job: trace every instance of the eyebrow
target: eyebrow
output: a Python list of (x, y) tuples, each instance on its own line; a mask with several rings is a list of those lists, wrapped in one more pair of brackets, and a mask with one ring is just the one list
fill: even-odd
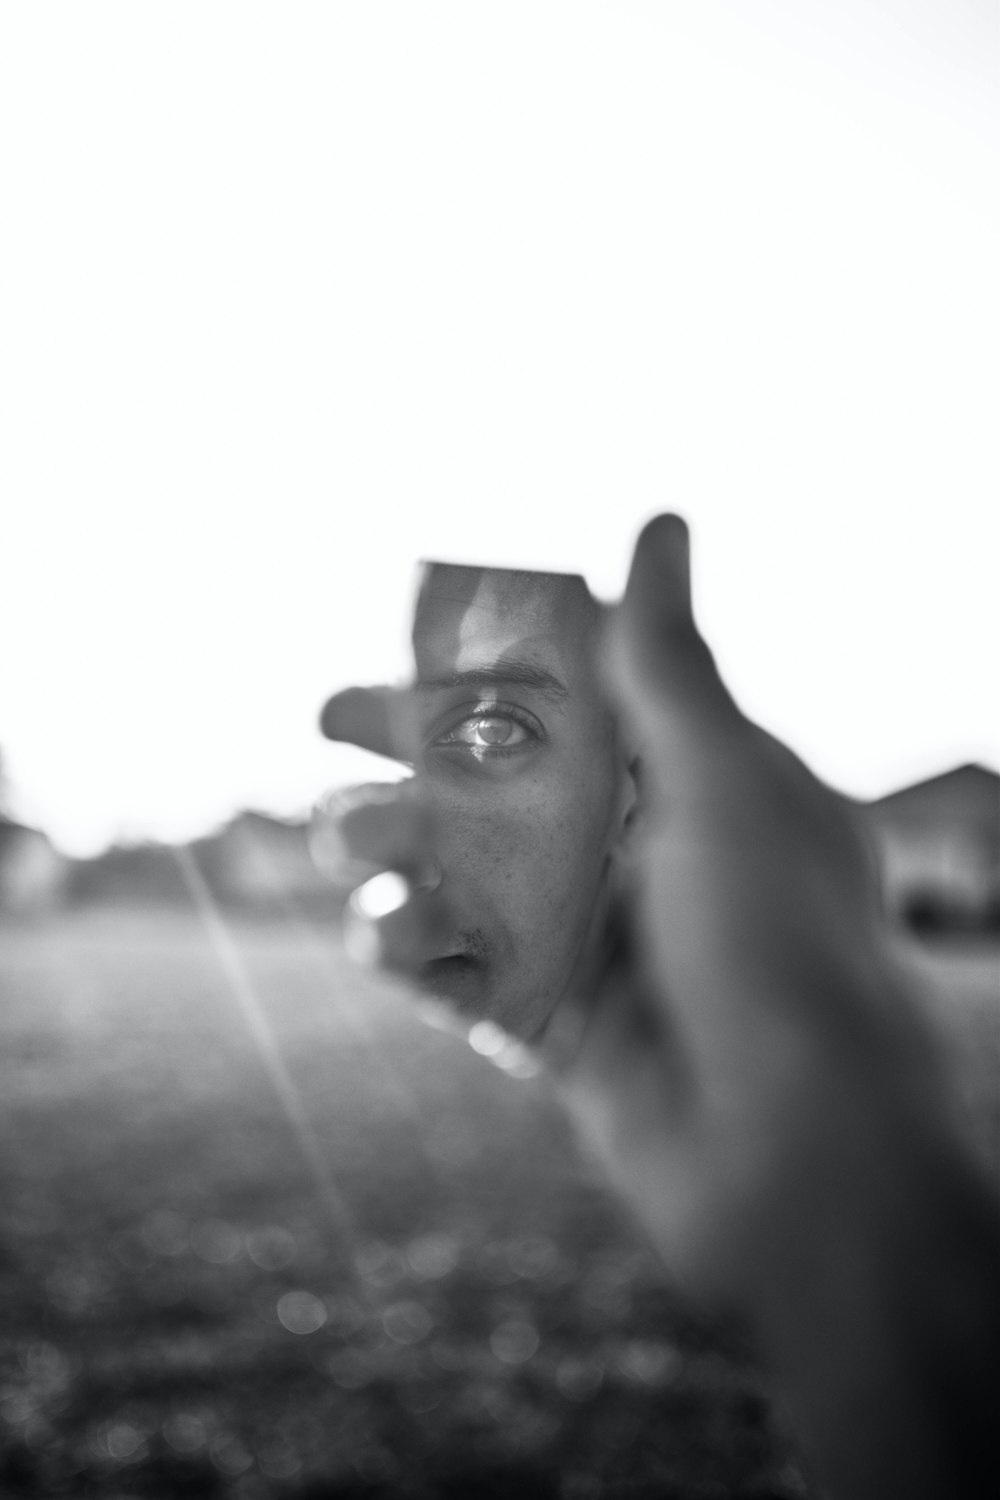
[(527, 688), (557, 704), (570, 695), (567, 687), (551, 672), (529, 661), (511, 658), (488, 663), (476, 664), (463, 671), (419, 680), (416, 685), (418, 691), (425, 692), (471, 687), (491, 687), (514, 686)]

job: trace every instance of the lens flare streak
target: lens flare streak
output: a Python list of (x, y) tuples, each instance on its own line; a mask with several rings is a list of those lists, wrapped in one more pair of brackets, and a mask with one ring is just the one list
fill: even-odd
[[(424, 1144), (425, 1128), (416, 1091), (404, 1074), (397, 1069), (376, 1041), (366, 1007), (341, 1007), (337, 1023), (350, 1031), (359, 1050), (365, 1054), (366, 1067), (378, 1084), (379, 1097), (391, 1106), (400, 1121), (410, 1127), (410, 1145), (420, 1157), (425, 1171), (436, 1179), (438, 1168)], [(333, 964), (327, 943), (319, 936), (315, 925), (299, 908), (291, 892), (281, 890), (280, 881), (275, 878), (272, 894), (289, 930), (295, 933), (297, 949), (303, 957), (323, 978), (336, 980), (340, 977)], [(267, 860), (273, 858), (262, 841), (254, 839), (258, 859)], [(435, 876), (432, 870), (426, 888), (432, 888)]]
[(296, 1086), (282, 1058), (264, 1010), (241, 956), (191, 850), (185, 847), (176, 847), (174, 851), (183, 879), (201, 919), (215, 955), (280, 1103), (287, 1117), (331, 1228), (342, 1249), (345, 1266), (354, 1280), (353, 1251), (356, 1236), (352, 1217), (339, 1191), (331, 1180), (319, 1142), (312, 1128)]

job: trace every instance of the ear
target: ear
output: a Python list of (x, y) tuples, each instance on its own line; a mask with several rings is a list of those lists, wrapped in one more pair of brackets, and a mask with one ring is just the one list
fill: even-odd
[(642, 816), (641, 787), (641, 764), (638, 754), (623, 754), (619, 767), (620, 783), (619, 805), (617, 811), (614, 844), (614, 853), (625, 854), (629, 852)]

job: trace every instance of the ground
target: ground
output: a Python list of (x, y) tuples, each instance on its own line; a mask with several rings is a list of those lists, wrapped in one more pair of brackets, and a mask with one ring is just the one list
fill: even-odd
[[(346, 971), (323, 925), (293, 917), (229, 918), (214, 932), (186, 914), (100, 910), (0, 932), (0, 1293), (7, 1336), (0, 1353), (0, 1492), (3, 1496), (210, 1497), (256, 1500), (367, 1496), (531, 1497), (786, 1500), (812, 1493), (755, 1372), (733, 1341), (684, 1302), (577, 1150), (542, 1078), (510, 1079), (458, 1040), (422, 1025), (401, 998)], [(996, 1140), (996, 950), (940, 949), (923, 960), (933, 1005), (949, 1038), (978, 1150)]]

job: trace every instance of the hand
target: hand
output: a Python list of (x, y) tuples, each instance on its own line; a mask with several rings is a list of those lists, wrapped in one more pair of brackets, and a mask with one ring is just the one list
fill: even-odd
[(861, 1193), (864, 1164), (877, 1176), (888, 1167), (878, 1154), (890, 1120), (943, 1111), (937, 1058), (906, 989), (883, 916), (876, 866), (850, 804), (818, 781), (789, 750), (743, 717), (722, 681), (692, 617), (687, 527), (669, 515), (649, 525), (638, 543), (624, 603), (611, 619), (605, 654), (605, 686), (640, 753), (644, 806), (632, 861), (619, 902), (622, 929), (616, 957), (594, 971), (595, 987), (561, 1007), (543, 1044), (574, 1113), (681, 1279), (713, 1300), (745, 1306), (771, 1271), (774, 1246), (790, 1235), (794, 1221), (831, 1208), (846, 1170)]
[[(931, 1496), (977, 1492), (989, 1467), (998, 1313), (993, 1267), (999, 1241), (994, 1203), (957, 1143), (935, 1055), (910, 1000), (880, 908), (877, 874), (848, 804), (820, 783), (789, 751), (743, 717), (721, 680), (691, 613), (687, 530), (677, 517), (660, 517), (640, 537), (623, 605), (609, 617), (605, 655), (606, 690), (640, 755), (642, 804), (629, 857), (621, 863), (608, 923), (596, 926), (573, 985), (537, 1042), (572, 1113), (671, 1268), (687, 1286), (742, 1316), (795, 1419), (800, 1438), (835, 1494)], [(443, 897), (414, 890), (434, 846), (433, 818), (412, 789), (360, 798), (342, 821), (345, 851), (407, 877), (395, 910), (380, 918), (356, 907), (351, 921), (385, 965), (415, 975), (443, 916)], [(338, 736), (407, 759), (405, 694), (342, 694), (330, 710)]]

